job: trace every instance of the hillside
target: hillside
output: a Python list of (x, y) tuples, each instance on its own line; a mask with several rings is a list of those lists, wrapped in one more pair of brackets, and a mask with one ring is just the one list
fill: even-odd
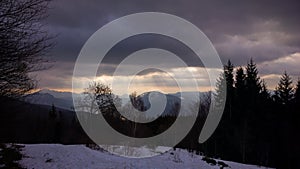
[(85, 142), (87, 139), (86, 135), (83, 132), (77, 120), (75, 112), (58, 108), (56, 106), (54, 115), (51, 115), (50, 112), (52, 108), (51, 106), (33, 104), (13, 99), (10, 99), (1, 97), (0, 100), (1, 111), (0, 116), (0, 131), (1, 135), (0, 140), (1, 143), (10, 142), (33, 143), (62, 143), (69, 144), (74, 143)]
[[(232, 162), (220, 160), (216, 160), (208, 158), (204, 158), (203, 156), (188, 152), (182, 149), (171, 150), (161, 155), (149, 158), (140, 159), (120, 157), (118, 156), (112, 155), (106, 152), (93, 150), (81, 145), (76, 145), (41, 144), (37, 145), (25, 145), (22, 152), (26, 156), (19, 162), (22, 166), (30, 168), (45, 168), (50, 169), (54, 168), (77, 169), (85, 168), (94, 169), (135, 169), (133, 168), (146, 169), (152, 168), (159, 169), (197, 169), (218, 169), (224, 167), (224, 168), (239, 169), (261, 169), (266, 168), (253, 165), (248, 165)], [(145, 151), (144, 147), (143, 151)]]

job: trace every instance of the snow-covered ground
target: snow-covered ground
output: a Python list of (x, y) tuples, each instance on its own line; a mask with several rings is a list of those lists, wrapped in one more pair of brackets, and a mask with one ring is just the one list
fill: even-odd
[[(220, 165), (212, 165), (202, 160), (203, 156), (193, 154), (181, 149), (171, 150), (161, 155), (149, 158), (145, 158), (141, 159), (120, 157), (109, 153), (90, 149), (83, 145), (70, 145), (48, 144), (36, 144), (34, 145), (25, 145), (21, 153), (26, 156), (19, 162), (21, 166), (32, 169), (39, 169), (43, 168), (46, 169), (50, 168), (71, 169), (80, 169), (85, 168), (94, 169), (136, 169), (134, 168), (143, 169), (184, 169), (206, 169), (215, 168), (220, 169)], [(244, 169), (242, 168), (252, 169), (265, 168), (252, 165), (247, 165), (238, 163), (219, 160), (214, 160), (220, 164), (223, 162), (228, 165), (232, 169)]]

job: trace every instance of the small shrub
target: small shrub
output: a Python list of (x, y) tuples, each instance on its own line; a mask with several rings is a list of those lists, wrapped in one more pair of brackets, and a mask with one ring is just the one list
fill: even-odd
[(211, 158), (207, 157), (204, 157), (201, 159), (211, 165), (216, 165), (217, 163), (217, 161)]

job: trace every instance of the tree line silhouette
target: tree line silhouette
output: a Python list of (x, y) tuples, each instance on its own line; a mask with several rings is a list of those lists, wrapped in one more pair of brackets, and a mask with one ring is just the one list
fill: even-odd
[(201, 145), (199, 149), (210, 156), (219, 157), (230, 160), (280, 168), (300, 168), (297, 156), (300, 157), (300, 140), (298, 128), (300, 129), (300, 79), (297, 83), (294, 88), (292, 78), (285, 71), (274, 91), (268, 91), (266, 82), (259, 77), (256, 64), (251, 59), (245, 68), (239, 67), (235, 69), (230, 60), (224, 67), (224, 70), (218, 81), (216, 92), (216, 102), (220, 101), (221, 97), (217, 97), (226, 89), (227, 90), (225, 107), (222, 119), (218, 127), (212, 137), (205, 143)]

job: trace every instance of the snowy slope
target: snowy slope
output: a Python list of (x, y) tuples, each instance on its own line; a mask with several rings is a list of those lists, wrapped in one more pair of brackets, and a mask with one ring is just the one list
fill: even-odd
[[(201, 168), (205, 169), (216, 168), (220, 169), (220, 166), (216, 165), (213, 166), (209, 164), (202, 160), (202, 156), (197, 155), (190, 153), (185, 150), (180, 149), (172, 150), (168, 152), (161, 155), (149, 158), (139, 159), (119, 157), (108, 153), (94, 150), (88, 148), (83, 145), (74, 145), (42, 144), (38, 144), (36, 145), (25, 145), (22, 152), (25, 156), (20, 162), (21, 165), (27, 168), (33, 168), (37, 169), (44, 168), (53, 168), (80, 169), (85, 168), (94, 169), (132, 169), (136, 168), (143, 169), (149, 169), (153, 168), (158, 169), (183, 169), (181, 168), (190, 169)], [(222, 161), (231, 167), (231, 169), (244, 169), (242, 168), (252, 169), (265, 168), (251, 165), (240, 164), (234, 162)], [(221, 161), (220, 159), (215, 161)]]

